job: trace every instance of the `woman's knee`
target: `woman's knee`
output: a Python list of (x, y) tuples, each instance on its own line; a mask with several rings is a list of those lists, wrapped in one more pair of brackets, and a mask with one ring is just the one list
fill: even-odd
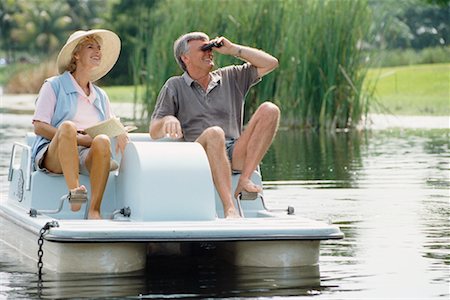
[(100, 153), (110, 155), (110, 151), (111, 143), (109, 138), (107, 135), (101, 134), (102, 135), (97, 135), (92, 141), (91, 145), (91, 149), (97, 152), (97, 151)]
[(57, 135), (61, 137), (76, 138), (77, 133), (77, 129), (75, 124), (71, 121), (63, 121), (58, 128)]
[(65, 121), (61, 123), (58, 128), (58, 131), (64, 133), (69, 133), (76, 134), (77, 132), (77, 126), (71, 121)]

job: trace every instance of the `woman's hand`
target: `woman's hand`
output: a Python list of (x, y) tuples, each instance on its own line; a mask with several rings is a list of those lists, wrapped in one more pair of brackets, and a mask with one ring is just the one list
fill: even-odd
[(122, 156), (123, 156), (125, 149), (126, 145), (129, 141), (129, 139), (127, 133), (124, 133), (116, 137), (116, 145), (115, 150), (117, 155), (119, 152), (119, 150)]
[(87, 134), (78, 133), (77, 136), (77, 144), (81, 146), (88, 147), (88, 149), (91, 145), (93, 139), (92, 138), (92, 137)]

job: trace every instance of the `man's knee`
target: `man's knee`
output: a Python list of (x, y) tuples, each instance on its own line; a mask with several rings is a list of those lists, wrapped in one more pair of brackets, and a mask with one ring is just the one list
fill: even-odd
[(211, 151), (215, 153), (218, 151), (224, 150), (225, 152), (225, 134), (222, 128), (221, 128), (217, 126), (213, 126), (204, 130), (202, 134), (200, 136), (196, 141), (200, 143), (205, 149), (207, 153), (207, 154)]
[(258, 115), (258, 118), (262, 120), (267, 124), (274, 124), (272, 123), (278, 124), (280, 116), (280, 111), (279, 107), (275, 104), (271, 102), (263, 102), (259, 107), (257, 111)]
[(204, 131), (204, 134), (208, 141), (225, 142), (225, 133), (223, 129), (221, 127), (217, 126), (213, 126), (208, 128)]

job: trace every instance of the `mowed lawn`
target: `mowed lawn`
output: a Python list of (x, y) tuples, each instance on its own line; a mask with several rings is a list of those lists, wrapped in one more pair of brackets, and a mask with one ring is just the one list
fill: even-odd
[(133, 102), (134, 96), (134, 87), (132, 86), (102, 86), (102, 87), (108, 95), (109, 98), (111, 102)]
[(390, 113), (401, 115), (450, 115), (450, 64), (430, 64), (374, 69), (370, 70), (368, 74), (366, 83), (372, 82), (376, 82), (375, 93), (375, 100), (371, 106), (371, 112)]

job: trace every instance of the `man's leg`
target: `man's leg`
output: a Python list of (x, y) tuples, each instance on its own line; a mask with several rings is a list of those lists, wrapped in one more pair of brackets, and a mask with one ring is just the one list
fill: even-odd
[(235, 170), (241, 170), (241, 175), (233, 197), (237, 197), (240, 192), (244, 190), (251, 192), (258, 192), (262, 191), (262, 187), (256, 186), (250, 179), (253, 172), (260, 163), (271, 144), (276, 133), (279, 124), (280, 112), (279, 108), (274, 104), (270, 102), (265, 102), (258, 108), (250, 120), (245, 130), (236, 142), (233, 153), (232, 162), (232, 168)]
[[(58, 174), (63, 173), (67, 186), (70, 191), (81, 190), (86, 190), (85, 186), (80, 186), (79, 179), (79, 162), (77, 144), (77, 130), (74, 124), (69, 121), (64, 121), (59, 127), (49, 146), (44, 158), (43, 165), (48, 171)], [(72, 204), (70, 208), (74, 211), (78, 211), (81, 207), (81, 204)]]
[(195, 140), (202, 145), (207, 155), (211, 170), (214, 184), (217, 190), (222, 202), (225, 218), (235, 218), (240, 216), (236, 209), (231, 195), (231, 169), (228, 157), (227, 156), (225, 148), (225, 135), (223, 131), (220, 127), (215, 126), (207, 129)]
[(98, 135), (93, 140), (88, 154), (87, 155), (85, 164), (89, 171), (91, 187), (91, 202), (88, 214), (88, 219), (101, 219), (100, 210), (102, 200), (109, 174), (111, 157), (110, 148), (111, 147), (109, 138), (105, 135)]

